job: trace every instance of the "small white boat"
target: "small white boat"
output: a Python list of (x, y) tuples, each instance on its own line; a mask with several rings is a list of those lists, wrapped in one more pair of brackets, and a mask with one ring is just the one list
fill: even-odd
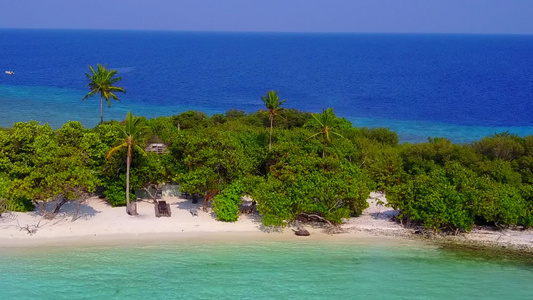
[(9, 75), (13, 75), (16, 73), (13, 71), (5, 71), (5, 74)]

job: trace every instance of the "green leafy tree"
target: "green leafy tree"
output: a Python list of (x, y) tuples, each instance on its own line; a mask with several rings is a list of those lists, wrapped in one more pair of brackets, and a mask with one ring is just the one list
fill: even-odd
[(132, 158), (132, 149), (137, 149), (140, 153), (144, 153), (144, 149), (137, 144), (147, 135), (149, 128), (145, 123), (144, 120), (138, 117), (134, 117), (130, 111), (127, 115), (123, 126), (119, 126), (120, 131), (120, 144), (109, 151), (106, 157), (108, 160), (116, 153), (123, 148), (127, 148), (126, 171), (126, 199), (127, 213), (131, 215), (137, 215), (136, 210), (131, 208), (130, 199), (130, 169)]
[(280, 100), (277, 94), (277, 91), (268, 91), (266, 96), (261, 96), (262, 101), (263, 101), (269, 114), (270, 125), (269, 144), (269, 151), (271, 151), (272, 143), (272, 139), (273, 123), (275, 116), (279, 115), (283, 110), (284, 109), (280, 106), (287, 101), (285, 100)]
[(366, 127), (356, 128), (356, 135), (359, 137), (363, 137), (372, 140), (376, 141), (385, 145), (397, 146), (399, 142), (399, 138), (397, 133), (390, 130), (391, 129), (381, 127), (377, 128), (372, 128), (370, 129)]
[(251, 127), (243, 124), (237, 125), (232, 120), (214, 127), (206, 128), (199, 128), (185, 133), (185, 135), (175, 140), (170, 148), (170, 152), (173, 158), (174, 178), (181, 185), (181, 191), (191, 194), (199, 194), (204, 196), (204, 204), (203, 209), (207, 211), (209, 201), (234, 181), (249, 175), (255, 175), (263, 162), (265, 156), (264, 143), (260, 137), (264, 129)]
[(523, 143), (521, 138), (516, 135), (505, 132), (503, 133), (495, 134), (491, 136), (483, 138), (481, 141), (474, 143), (475, 149), (484, 155), (491, 159), (498, 159), (510, 161), (517, 159), (524, 154), (525, 151)]
[(339, 133), (337, 131), (341, 126), (340, 122), (334, 113), (332, 108), (324, 109), (322, 114), (312, 114), (313, 121), (310, 123), (310, 127), (314, 128), (317, 132), (308, 137), (307, 139), (311, 139), (317, 137), (321, 137), (323, 145), (322, 157), (326, 156), (325, 155), (325, 151), (326, 145), (331, 144), (333, 135), (343, 138), (343, 136)]
[(316, 218), (323, 220), (330, 224), (340, 224), (343, 218), (360, 215), (364, 209), (368, 207), (367, 199), (370, 191), (364, 174), (355, 166), (346, 161), (329, 157), (324, 159), (302, 152), (298, 154), (292, 152), (270, 168), (270, 172), (265, 182), (261, 185), (260, 192), (253, 195), (258, 203), (258, 210), (262, 215), (264, 225), (286, 226), (288, 222), (296, 219), (301, 216)]
[(82, 101), (91, 97), (95, 96), (96, 94), (100, 94), (101, 100), (101, 123), (103, 123), (103, 102), (105, 98), (107, 102), (109, 108), (111, 105), (110, 98), (118, 101), (119, 99), (114, 93), (119, 92), (125, 93), (126, 91), (121, 87), (114, 86), (118, 81), (122, 80), (122, 77), (115, 77), (118, 71), (114, 70), (107, 70), (105, 65), (103, 66), (97, 63), (97, 70), (95, 71), (92, 66), (89, 66), (90, 72), (85, 74), (89, 82), (86, 86), (91, 90), (82, 100)]
[(173, 115), (172, 120), (174, 125), (181, 130), (195, 128), (204, 128), (209, 125), (207, 116), (205, 113), (198, 111), (190, 110), (174, 116)]
[[(2, 182), (0, 186), (0, 197), (5, 197), (12, 203), (17, 210), (27, 210), (32, 209), (31, 202), (40, 206), (43, 213), (48, 217), (53, 217), (65, 202), (72, 200), (77, 200), (85, 193), (94, 191), (97, 181), (95, 174), (90, 168), (91, 164), (89, 146), (81, 142), (87, 131), (77, 122), (69, 122), (55, 132), (49, 125), (39, 125), (35, 122), (16, 124), (11, 134), (5, 135), (0, 135), (3, 150), (0, 156), (0, 178)], [(48, 211), (47, 203), (57, 199), (61, 199), (52, 211)]]
[(235, 109), (231, 109), (225, 112), (225, 117), (228, 118), (241, 118), (246, 117), (246, 112), (242, 110)]
[(266, 165), (266, 177), (264, 181), (259, 180), (253, 184), (255, 188), (248, 186), (247, 191), (253, 199), (257, 201), (257, 208), (262, 216), (263, 225), (285, 226), (290, 222), (300, 217), (319, 219), (332, 225), (341, 223), (343, 218), (359, 215), (368, 206), (367, 199), (370, 191), (369, 182), (365, 175), (356, 165), (351, 163), (343, 154), (344, 149), (336, 146), (332, 154), (322, 158), (318, 150), (320, 146), (315, 143), (305, 143), (309, 131), (302, 128), (296, 128), (289, 130), (279, 130), (277, 146), (270, 152)]
[(427, 228), (439, 231), (444, 229), (457, 230), (470, 230), (474, 223), (474, 216), (469, 207), (471, 193), (467, 193), (475, 183), (476, 177), (473, 172), (467, 172), (463, 169), (464, 173), (460, 174), (462, 181), (450, 179), (451, 174), (441, 167), (436, 167), (427, 174), (423, 174), (412, 176), (408, 176), (398, 185), (388, 190), (387, 198), (389, 205), (396, 209), (400, 210), (399, 219), (403, 221), (408, 226), (414, 223), (421, 223)]
[(148, 152), (140, 161), (138, 168), (135, 171), (135, 177), (139, 180), (143, 190), (150, 196), (154, 204), (157, 205), (156, 190), (161, 188), (166, 183), (170, 182), (170, 177), (171, 175), (168, 167), (171, 165), (170, 160), (170, 155), (167, 153), (159, 154), (152, 152)]

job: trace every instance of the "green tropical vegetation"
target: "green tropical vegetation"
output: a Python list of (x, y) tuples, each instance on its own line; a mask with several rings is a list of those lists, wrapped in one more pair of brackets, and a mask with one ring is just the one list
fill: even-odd
[(277, 94), (279, 92), (271, 90), (272, 91), (268, 91), (266, 96), (261, 96), (261, 98), (264, 103), (269, 114), (270, 125), (269, 140), (269, 151), (271, 151), (272, 145), (272, 134), (274, 118), (279, 115), (284, 109), (280, 106), (287, 101), (285, 100), (280, 100)]
[(97, 63), (97, 70), (95, 71), (92, 66), (89, 66), (90, 72), (85, 74), (89, 82), (86, 87), (90, 89), (90, 91), (87, 95), (83, 97), (82, 101), (86, 99), (90, 98), (100, 93), (101, 103), (100, 102), (101, 123), (104, 123), (103, 116), (103, 101), (104, 99), (108, 102), (108, 107), (111, 107), (111, 103), (110, 98), (119, 101), (119, 99), (114, 93), (119, 92), (125, 93), (126, 91), (121, 87), (114, 86), (117, 82), (122, 80), (122, 77), (115, 77), (118, 71), (114, 70), (107, 70), (105, 65), (103, 66)]
[(109, 160), (109, 159), (123, 148), (127, 148), (126, 157), (126, 187), (125, 191), (126, 195), (126, 209), (128, 214), (133, 215), (137, 215), (136, 209), (131, 207), (130, 202), (130, 168), (133, 155), (131, 153), (135, 150), (145, 155), (144, 149), (137, 144), (145, 137), (148, 132), (148, 127), (144, 123), (145, 120), (138, 117), (134, 117), (130, 111), (125, 118), (123, 126), (117, 126), (119, 134), (119, 144), (111, 149), (105, 158)]
[(312, 135), (308, 137), (308, 139), (317, 137), (321, 136), (323, 145), (322, 157), (326, 156), (325, 155), (325, 151), (326, 145), (331, 144), (333, 135), (343, 138), (343, 136), (336, 131), (340, 126), (340, 119), (336, 118), (332, 108), (324, 109), (322, 114), (312, 114), (313, 122), (310, 123), (310, 127), (314, 128), (316, 132)]
[[(29, 211), (38, 206), (53, 216), (61, 207), (47, 205), (51, 200), (74, 201), (98, 189), (113, 206), (129, 205), (135, 198), (134, 191), (171, 182), (179, 184), (181, 192), (203, 199), (203, 209), (208, 210), (212, 206), (218, 220), (232, 222), (239, 218), (242, 197), (247, 196), (257, 202), (257, 209), (265, 226), (287, 226), (292, 220), (309, 219), (321, 220), (330, 224), (340, 224), (344, 219), (360, 215), (367, 206), (370, 191), (384, 191), (389, 205), (399, 211), (398, 221), (407, 226), (418, 225), (436, 231), (468, 231), (477, 225), (529, 227), (533, 225), (533, 136), (522, 137), (508, 133), (498, 133), (469, 144), (455, 144), (444, 138), (429, 138), (427, 143), (400, 143), (397, 134), (385, 128), (357, 128), (345, 119), (337, 117), (330, 108), (317, 115), (288, 108), (278, 112), (282, 117), (273, 122), (273, 115), (266, 111), (247, 113), (236, 109), (211, 116), (195, 111), (189, 111), (170, 117), (160, 117), (149, 120), (129, 114), (123, 122), (111, 121), (92, 128), (85, 128), (78, 122), (69, 122), (55, 130), (48, 125), (35, 122), (17, 123), (12, 127), (0, 130), (0, 195), (3, 205), (19, 211)], [(163, 154), (143, 153), (144, 145), (150, 142), (161, 142), (169, 147)], [(270, 139), (273, 128), (277, 138)]]

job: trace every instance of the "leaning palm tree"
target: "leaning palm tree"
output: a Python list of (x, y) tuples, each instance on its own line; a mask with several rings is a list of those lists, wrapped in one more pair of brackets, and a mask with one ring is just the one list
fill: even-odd
[(282, 100), (280, 101), (276, 91), (271, 90), (273, 91), (268, 91), (266, 96), (261, 96), (262, 101), (264, 102), (270, 117), (270, 124), (269, 147), (269, 151), (271, 151), (272, 139), (273, 121), (275, 116), (280, 114), (279, 113), (284, 109), (280, 106), (287, 100)]
[(131, 209), (130, 200), (130, 167), (132, 159), (132, 149), (135, 148), (142, 153), (145, 154), (144, 150), (137, 144), (145, 137), (148, 132), (149, 128), (144, 122), (144, 120), (138, 117), (134, 117), (130, 111), (124, 121), (124, 126), (118, 126), (121, 140), (119, 145), (111, 149), (107, 154), (106, 159), (110, 159), (114, 154), (124, 147), (127, 147), (126, 190), (126, 205), (127, 213), (131, 215), (137, 215), (136, 209)]
[(115, 94), (115, 92), (120, 92), (125, 93), (126, 91), (121, 87), (117, 87), (113, 85), (122, 79), (122, 77), (113, 77), (117, 74), (117, 70), (107, 70), (105, 65), (103, 66), (97, 63), (97, 71), (94, 70), (92, 66), (88, 66), (91, 72), (85, 74), (89, 82), (86, 86), (91, 90), (82, 100), (82, 101), (95, 95), (100, 93), (101, 101), (101, 123), (103, 123), (103, 100), (106, 99), (109, 108), (111, 105), (110, 98), (119, 101), (118, 97)]
[(332, 135), (344, 137), (335, 131), (335, 130), (339, 129), (340, 125), (337, 118), (334, 113), (332, 108), (329, 108), (325, 110), (324, 109), (322, 114), (312, 114), (313, 119), (311, 123), (311, 127), (318, 131), (306, 139), (308, 140), (314, 138), (321, 135), (323, 142), (323, 150), (322, 157), (326, 156), (325, 155), (325, 149), (326, 145), (331, 143), (331, 139)]

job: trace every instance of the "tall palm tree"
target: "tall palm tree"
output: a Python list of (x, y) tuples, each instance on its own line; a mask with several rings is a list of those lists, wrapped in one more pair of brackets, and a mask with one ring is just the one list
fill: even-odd
[(119, 101), (118, 97), (115, 94), (115, 92), (120, 92), (125, 93), (126, 91), (121, 87), (117, 87), (113, 85), (122, 79), (122, 77), (113, 77), (117, 74), (117, 70), (107, 70), (105, 65), (103, 66), (97, 63), (97, 71), (94, 70), (92, 66), (88, 66), (91, 72), (85, 74), (89, 82), (86, 87), (90, 88), (90, 92), (82, 99), (82, 101), (95, 95), (100, 93), (101, 101), (101, 123), (103, 123), (103, 100), (106, 99), (109, 108), (111, 105), (110, 98)]
[(326, 156), (325, 155), (325, 149), (326, 145), (331, 143), (332, 134), (343, 138), (343, 136), (334, 131), (339, 129), (339, 123), (337, 118), (334, 113), (332, 108), (324, 109), (322, 114), (312, 114), (313, 120), (310, 125), (318, 131), (306, 139), (308, 140), (314, 138), (320, 135), (323, 140), (323, 150), (322, 157)]
[(269, 151), (271, 151), (272, 139), (273, 121), (275, 116), (280, 114), (279, 113), (284, 109), (280, 106), (287, 101), (286, 100), (282, 100), (280, 101), (276, 91), (270, 90), (272, 91), (268, 91), (266, 96), (261, 96), (262, 101), (264, 102), (270, 117), (270, 124), (269, 147)]
[(135, 148), (142, 153), (145, 154), (144, 150), (137, 144), (145, 137), (148, 132), (149, 128), (144, 122), (144, 120), (138, 117), (134, 117), (131, 112), (128, 112), (123, 126), (118, 126), (121, 140), (119, 145), (111, 149), (107, 154), (106, 159), (110, 159), (114, 154), (124, 147), (127, 147), (126, 191), (126, 197), (127, 213), (131, 215), (138, 215), (135, 209), (132, 210), (130, 204), (130, 167), (132, 159), (132, 149)]

